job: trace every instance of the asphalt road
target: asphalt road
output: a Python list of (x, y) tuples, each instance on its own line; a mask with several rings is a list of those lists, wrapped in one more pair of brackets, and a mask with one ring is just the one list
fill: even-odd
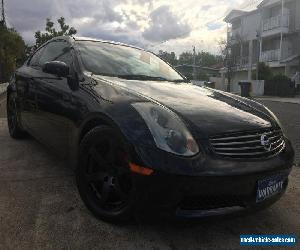
[[(268, 209), (251, 215), (228, 219), (191, 222), (172, 222), (165, 220), (141, 220), (137, 218), (127, 225), (112, 225), (95, 219), (84, 206), (80, 199), (76, 189), (73, 173), (59, 160), (33, 139), (17, 141), (9, 137), (5, 118), (0, 118), (0, 249), (151, 249), (169, 249), (173, 250), (182, 249), (239, 249), (239, 234), (248, 234), (295, 233), (300, 237), (300, 167), (295, 167), (290, 178), (290, 182), (287, 192), (280, 201)], [(288, 135), (292, 140), (297, 151), (297, 160), (299, 164), (300, 138), (300, 105), (268, 102), (266, 104), (280, 117)], [(0, 101), (0, 110), (5, 110), (5, 101)]]
[(270, 101), (262, 101), (260, 102), (266, 105), (266, 106), (276, 114), (282, 124), (284, 130), (286, 135), (291, 141), (294, 147), (296, 153), (295, 158), (295, 163), (296, 163), (300, 164), (300, 104), (285, 103)]

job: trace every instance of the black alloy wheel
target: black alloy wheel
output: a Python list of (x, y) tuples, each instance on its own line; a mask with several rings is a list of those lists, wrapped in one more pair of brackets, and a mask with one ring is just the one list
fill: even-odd
[(7, 119), (9, 131), (10, 136), (15, 139), (19, 139), (24, 137), (25, 133), (21, 128), (19, 124), (19, 121), (17, 108), (16, 95), (17, 94), (13, 93), (7, 96)]
[(80, 159), (77, 171), (77, 183), (80, 195), (88, 208), (99, 218), (114, 221), (118, 221), (128, 219), (132, 209), (133, 191), (133, 187), (131, 179), (131, 174), (129, 170), (128, 156), (123, 142), (117, 134), (112, 128), (105, 126), (100, 126), (91, 130), (83, 139), (80, 145)]

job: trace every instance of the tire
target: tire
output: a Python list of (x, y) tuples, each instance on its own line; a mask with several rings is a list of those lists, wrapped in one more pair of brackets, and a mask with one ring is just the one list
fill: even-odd
[(80, 144), (79, 151), (79, 163), (76, 172), (76, 181), (80, 196), (87, 207), (97, 218), (114, 223), (127, 221), (131, 217), (133, 210), (135, 197), (135, 193), (128, 163), (128, 154), (124, 142), (115, 130), (107, 126), (99, 126), (94, 128), (85, 135)]
[(24, 138), (26, 134), (24, 130), (23, 131), (20, 125), (18, 112), (17, 108), (16, 95), (15, 93), (12, 93), (8, 95), (7, 104), (7, 119), (9, 131), (10, 136), (15, 139), (20, 139)]

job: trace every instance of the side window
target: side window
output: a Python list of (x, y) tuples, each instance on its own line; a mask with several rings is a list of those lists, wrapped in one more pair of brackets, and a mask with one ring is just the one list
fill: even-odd
[(64, 62), (68, 65), (70, 66), (72, 61), (72, 57), (70, 52), (70, 48), (67, 43), (68, 42), (60, 41), (55, 41), (46, 45), (42, 53), (39, 61), (39, 65), (42, 65), (47, 62), (54, 61), (60, 61)]
[(34, 67), (39, 66), (40, 66), (39, 61), (41, 54), (44, 48), (42, 48), (37, 51), (35, 53), (31, 58), (28, 64), (29, 65)]

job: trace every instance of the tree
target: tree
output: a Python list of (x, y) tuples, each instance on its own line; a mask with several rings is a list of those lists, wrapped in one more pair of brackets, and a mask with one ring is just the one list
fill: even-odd
[(210, 66), (216, 64), (220, 62), (220, 57), (219, 57), (208, 52), (201, 51), (196, 54), (196, 64), (203, 66)]
[[(220, 56), (211, 54), (212, 53), (201, 51), (196, 54), (196, 65), (201, 66), (210, 66), (218, 63), (222, 61), (222, 59)], [(193, 63), (193, 53), (191, 52), (184, 52), (179, 55), (178, 64), (180, 65), (185, 64), (192, 65)]]
[(178, 61), (176, 56), (174, 52), (170, 52), (169, 54), (169, 52), (160, 50), (158, 54), (159, 57), (170, 64), (174, 66), (178, 64), (177, 63)]
[(160, 50), (158, 54), (158, 56), (169, 63), (174, 66), (180, 66), (176, 68), (178, 70), (189, 79), (193, 79), (194, 78), (204, 80), (209, 80), (209, 75), (206, 70), (204, 70), (200, 67), (208, 67), (216, 64), (222, 62), (222, 57), (219, 55), (214, 55), (208, 52), (201, 51), (196, 54), (195, 59), (196, 67), (197, 65), (195, 75), (193, 72), (194, 56), (192, 52), (187, 51), (180, 54), (178, 60), (176, 54), (173, 52), (168, 53), (170, 52)]
[(1, 26), (0, 29), (0, 82), (4, 82), (8, 81), (11, 75), (14, 71), (16, 68), (18, 60), (19, 61), (23, 59), (24, 59), (25, 53), (25, 44), (21, 36), (13, 29), (8, 28), (4, 26)]
[(65, 24), (65, 19), (64, 17), (60, 17), (57, 21), (59, 25), (60, 30), (58, 31), (55, 29), (54, 24), (49, 17), (46, 20), (46, 26), (45, 28), (46, 32), (37, 31), (35, 34), (36, 44), (35, 43), (35, 48), (37, 48), (43, 44), (44, 43), (53, 38), (58, 36), (69, 35), (73, 35), (77, 33), (77, 30), (73, 27), (68, 26), (70, 25)]
[(270, 80), (273, 76), (273, 74), (271, 68), (269, 66), (262, 62), (261, 61), (258, 65), (258, 79), (256, 80)]
[(193, 63), (193, 56), (192, 52), (184, 52), (180, 54), (179, 57), (178, 64), (181, 65), (185, 64), (192, 65)]
[(232, 47), (231, 43), (226, 41), (225, 39), (222, 39), (218, 41), (218, 42), (220, 49), (221, 54), (224, 64), (226, 68), (226, 77), (228, 81), (227, 88), (227, 92), (230, 92), (231, 78), (232, 80), (233, 75), (234, 59), (232, 53)]

